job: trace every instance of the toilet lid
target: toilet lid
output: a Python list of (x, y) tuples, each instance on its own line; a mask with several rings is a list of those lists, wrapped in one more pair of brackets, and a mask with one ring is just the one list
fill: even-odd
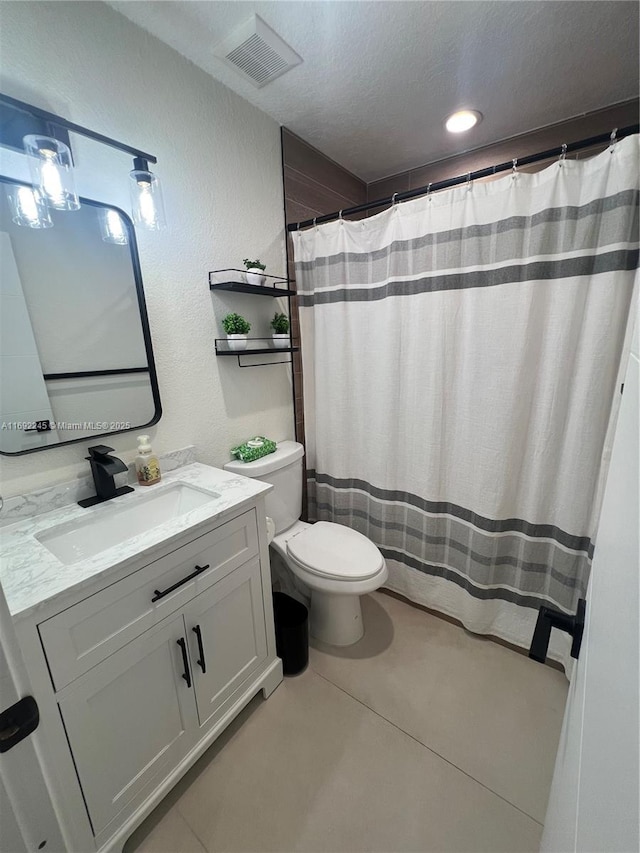
[(383, 556), (377, 547), (363, 535), (352, 529), (339, 524), (321, 521), (313, 524), (301, 533), (292, 537), (287, 543), (287, 553), (301, 566), (316, 575), (345, 580), (362, 580), (373, 576), (380, 570), (384, 562)]

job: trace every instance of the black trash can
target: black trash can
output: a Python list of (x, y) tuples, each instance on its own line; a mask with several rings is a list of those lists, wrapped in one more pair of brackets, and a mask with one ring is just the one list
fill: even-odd
[(283, 660), (283, 671), (285, 675), (295, 675), (303, 671), (308, 663), (309, 634), (308, 629), (308, 610), (302, 603), (281, 592), (273, 592), (273, 601), (277, 655)]

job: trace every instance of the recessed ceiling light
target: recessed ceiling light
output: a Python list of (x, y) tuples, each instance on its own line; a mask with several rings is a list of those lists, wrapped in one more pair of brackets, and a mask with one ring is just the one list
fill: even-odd
[(452, 133), (459, 133), (467, 131), (480, 122), (482, 118), (482, 114), (474, 110), (461, 110), (450, 115), (445, 122), (445, 126), (448, 131)]

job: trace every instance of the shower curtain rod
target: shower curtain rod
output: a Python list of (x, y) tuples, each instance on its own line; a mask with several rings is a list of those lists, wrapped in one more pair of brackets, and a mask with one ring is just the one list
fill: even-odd
[(287, 231), (291, 232), (314, 225), (335, 220), (347, 215), (363, 212), (378, 207), (386, 206), (393, 203), (418, 197), (427, 193), (453, 187), (471, 181), (544, 160), (556, 157), (608, 142), (613, 142), (640, 131), (640, 125), (636, 124), (620, 129), (616, 129), (611, 133), (602, 134), (567, 144), (535, 154), (519, 158), (452, 178), (446, 179), (412, 190), (396, 193), (389, 197), (376, 200), (310, 219), (287, 225)]

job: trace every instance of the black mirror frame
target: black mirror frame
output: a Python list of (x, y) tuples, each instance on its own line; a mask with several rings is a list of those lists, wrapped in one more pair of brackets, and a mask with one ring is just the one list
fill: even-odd
[[(162, 415), (162, 409), (154, 357), (139, 257), (133, 222), (127, 213), (115, 206), (79, 196), (81, 206), (85, 205), (96, 208), (114, 210), (120, 215), (127, 231), (128, 239), (141, 324), (154, 405), (154, 415), (149, 422), (123, 429), (93, 434), (48, 445), (44, 445), (15, 452), (0, 451), (0, 455), (10, 457), (20, 456), (97, 439), (109, 435), (142, 430), (157, 424)], [(33, 188), (32, 184), (0, 175), (0, 184)]]

